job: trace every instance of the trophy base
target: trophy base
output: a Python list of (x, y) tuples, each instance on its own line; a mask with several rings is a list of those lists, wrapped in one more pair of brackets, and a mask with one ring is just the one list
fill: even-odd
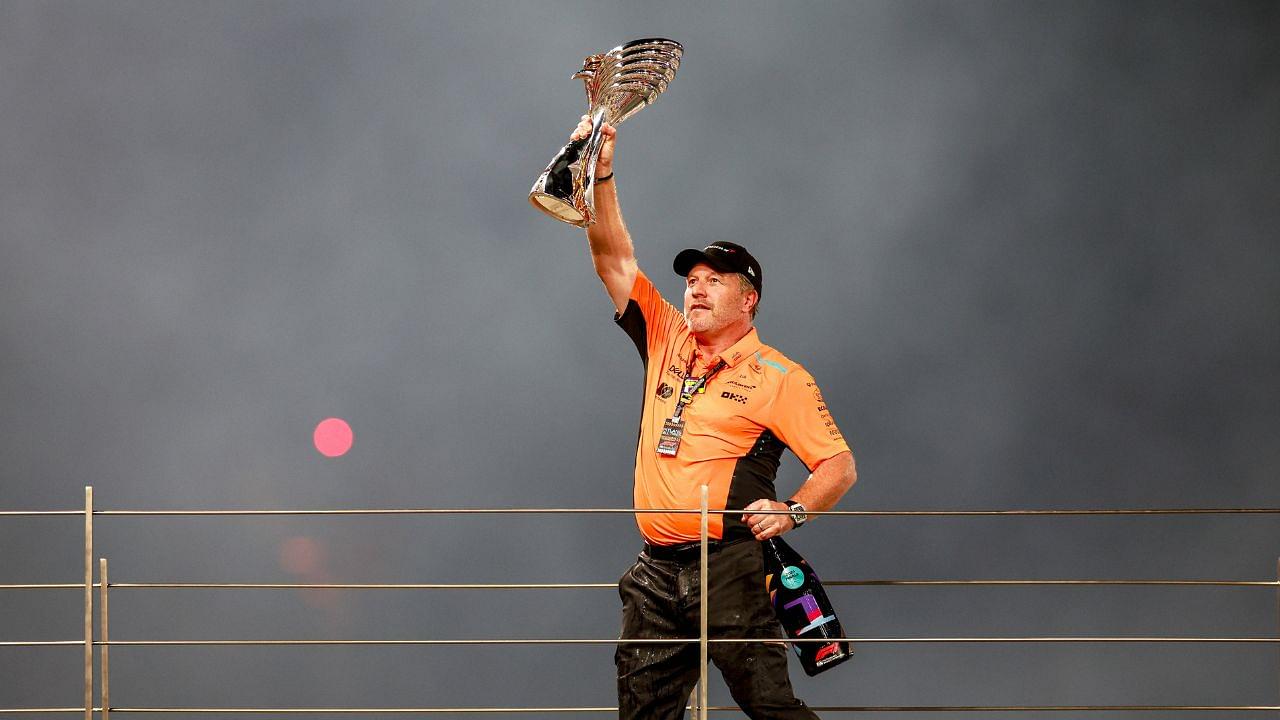
[(578, 210), (571, 204), (556, 196), (543, 192), (534, 191), (529, 197), (531, 203), (536, 208), (560, 221), (580, 227), (586, 227), (591, 224), (584, 214)]

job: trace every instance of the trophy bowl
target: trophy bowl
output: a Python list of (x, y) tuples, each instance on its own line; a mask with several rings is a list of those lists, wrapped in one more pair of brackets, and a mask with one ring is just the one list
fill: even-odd
[(581, 227), (587, 227), (595, 221), (594, 196), (595, 168), (602, 145), (601, 126), (606, 123), (616, 126), (656, 100), (674, 77), (683, 55), (683, 47), (675, 41), (659, 38), (648, 38), (628, 42), (605, 53), (586, 56), (581, 70), (571, 77), (584, 80), (592, 129), (589, 135), (564, 146), (534, 183), (528, 198), (534, 207), (558, 220)]

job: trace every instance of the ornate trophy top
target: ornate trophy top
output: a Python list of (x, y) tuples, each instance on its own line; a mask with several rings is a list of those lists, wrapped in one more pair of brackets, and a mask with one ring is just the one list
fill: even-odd
[(606, 121), (616, 126), (652, 102), (664, 91), (679, 67), (684, 48), (677, 42), (661, 38), (647, 38), (626, 43), (605, 53), (586, 56), (581, 70), (572, 77), (584, 80), (590, 114), (601, 108), (606, 110)]
[(647, 38), (630, 42), (603, 53), (586, 56), (581, 70), (572, 77), (584, 80), (592, 126), (591, 136), (573, 140), (560, 151), (535, 182), (529, 196), (531, 204), (537, 209), (558, 220), (585, 228), (595, 221), (594, 198), (595, 168), (603, 142), (601, 128), (604, 122), (616, 126), (655, 100), (674, 77), (683, 55), (683, 47), (675, 41), (659, 38)]

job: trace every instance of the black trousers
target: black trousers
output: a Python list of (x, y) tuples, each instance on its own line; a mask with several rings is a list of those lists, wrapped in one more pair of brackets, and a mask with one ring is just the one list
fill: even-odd
[[(623, 606), (621, 639), (697, 638), (700, 630), (699, 565), (696, 551), (687, 561), (656, 560), (644, 552), (620, 580), (619, 591)], [(698, 644), (619, 643), (615, 654), (618, 676), (619, 716), (621, 720), (677, 720), (683, 717), (684, 709), (698, 677)], [(709, 556), (708, 600), (708, 629), (710, 638), (754, 638), (782, 636), (764, 587), (763, 558), (759, 543), (751, 540), (728, 544)], [(787, 647), (780, 643), (710, 643), (709, 656), (722, 675), (736, 703), (752, 720), (815, 720), (818, 716), (793, 695), (788, 673)]]

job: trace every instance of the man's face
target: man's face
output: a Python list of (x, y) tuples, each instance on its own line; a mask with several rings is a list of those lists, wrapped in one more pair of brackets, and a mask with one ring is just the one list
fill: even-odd
[(749, 301), (736, 274), (719, 272), (705, 264), (698, 264), (688, 273), (684, 295), (684, 314), (691, 331), (695, 333), (704, 333), (717, 331), (742, 320), (744, 316), (749, 318)]

